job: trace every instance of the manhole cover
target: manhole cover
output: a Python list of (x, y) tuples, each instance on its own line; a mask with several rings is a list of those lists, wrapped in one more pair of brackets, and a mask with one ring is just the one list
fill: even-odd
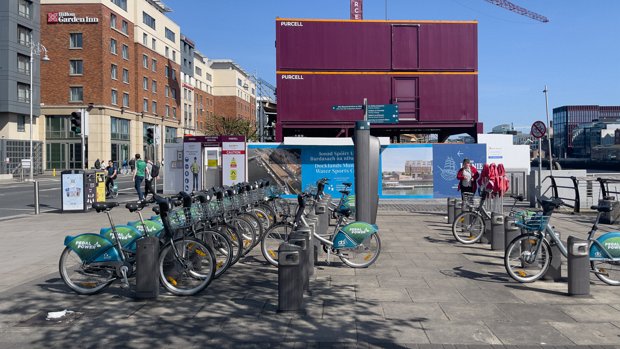
[(15, 327), (57, 327), (68, 326), (72, 324), (83, 316), (83, 313), (79, 312), (67, 312), (67, 314), (59, 318), (47, 320), (48, 315), (48, 311), (39, 312), (32, 317), (26, 320), (19, 322)]

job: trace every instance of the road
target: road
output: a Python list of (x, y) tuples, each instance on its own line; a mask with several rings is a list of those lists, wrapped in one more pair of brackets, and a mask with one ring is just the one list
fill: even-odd
[[(5, 219), (17, 215), (30, 214), (34, 212), (34, 195), (33, 184), (29, 182), (10, 182), (0, 184), (0, 219)], [(61, 185), (60, 176), (54, 177), (46, 176), (38, 178), (40, 190), (40, 208), (41, 212), (59, 211), (61, 208)], [(114, 201), (124, 202), (137, 200), (137, 195), (135, 191), (131, 175), (121, 175), (117, 179), (119, 190), (119, 196)], [(160, 179), (159, 183), (162, 187)]]

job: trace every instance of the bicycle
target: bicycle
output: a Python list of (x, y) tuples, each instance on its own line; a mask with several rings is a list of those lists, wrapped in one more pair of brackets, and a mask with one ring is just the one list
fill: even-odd
[[(539, 201), (543, 208), (542, 214), (524, 218), (517, 225), (530, 232), (513, 239), (507, 247), (504, 262), (506, 271), (515, 280), (522, 283), (528, 283), (536, 281), (545, 274), (553, 258), (551, 244), (555, 244), (562, 255), (566, 258), (568, 254), (567, 248), (548, 223), (553, 211), (564, 204), (561, 199), (541, 197)], [(620, 232), (608, 232), (594, 239), (595, 234), (598, 230), (598, 223), (603, 213), (612, 211), (610, 206), (593, 206), (590, 208), (597, 211), (597, 216), (594, 223), (587, 236), (591, 270), (600, 280), (609, 285), (620, 286), (620, 240)]]
[[(99, 213), (105, 212), (110, 223), (112, 240), (104, 235), (87, 233), (76, 236), (67, 236), (64, 243), (65, 247), (59, 261), (59, 273), (64, 283), (76, 293), (86, 295), (99, 293), (117, 280), (122, 280), (121, 288), (129, 288), (128, 278), (135, 274), (135, 248), (132, 244), (144, 236), (138, 232), (129, 238), (121, 238), (109, 212), (120, 204), (115, 202), (95, 203), (91, 206)], [(165, 242), (161, 248), (158, 260), (158, 269), (160, 282), (171, 294), (183, 296), (193, 295), (205, 289), (213, 279), (215, 274), (215, 258), (211, 249), (198, 239), (188, 237), (174, 238), (174, 232), (179, 226), (179, 212), (171, 211), (168, 198), (155, 197), (161, 211)], [(131, 210), (138, 210), (138, 204), (130, 203), (125, 206)]]
[(107, 192), (106, 197), (117, 198), (119, 194), (118, 186), (116, 182), (115, 180), (112, 185), (110, 182), (108, 182), (107, 187)]
[[(478, 205), (475, 205), (474, 194), (465, 193), (464, 202), (467, 208), (457, 216), (452, 224), (452, 233), (456, 240), (464, 244), (473, 244), (479, 241), (482, 237), (486, 229), (486, 221), (491, 221), (491, 212), (487, 211), (484, 205), (485, 201), (489, 194), (489, 191), (483, 191), (480, 198)], [(508, 214), (509, 217), (512, 217), (519, 211), (515, 210), (516, 203), (524, 200), (523, 195), (510, 195), (514, 200), (513, 204)]]

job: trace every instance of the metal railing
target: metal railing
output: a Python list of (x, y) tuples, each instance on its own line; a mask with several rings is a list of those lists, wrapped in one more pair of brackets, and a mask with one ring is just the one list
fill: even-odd
[[(601, 192), (603, 200), (613, 196), (617, 199), (620, 195), (620, 189), (617, 188), (620, 187), (620, 179), (610, 178), (605, 178), (599, 177), (596, 179), (599, 183)], [(612, 190), (610, 190), (610, 183), (612, 186)]]
[[(574, 213), (579, 213), (581, 203), (579, 191), (579, 183), (578, 179), (574, 176), (546, 176), (542, 181), (543, 184), (548, 178), (550, 180), (551, 184), (544, 193), (540, 195), (546, 195), (550, 190), (552, 191), (551, 196), (562, 199), (565, 203), (566, 206), (572, 208)], [(566, 197), (560, 196), (560, 189), (568, 189), (574, 193), (574, 197)], [(565, 180), (570, 180), (570, 184), (562, 185), (558, 185), (558, 180), (567, 181)], [(572, 202), (572, 204), (566, 203), (566, 201)]]

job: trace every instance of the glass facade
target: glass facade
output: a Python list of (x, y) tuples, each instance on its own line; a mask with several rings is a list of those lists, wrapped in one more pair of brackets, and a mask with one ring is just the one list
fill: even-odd
[(45, 117), (46, 127), (46, 169), (77, 169), (81, 168), (82, 161), (81, 156), (81, 143), (80, 136), (70, 131), (70, 120), (69, 116), (59, 115), (51, 115)]

